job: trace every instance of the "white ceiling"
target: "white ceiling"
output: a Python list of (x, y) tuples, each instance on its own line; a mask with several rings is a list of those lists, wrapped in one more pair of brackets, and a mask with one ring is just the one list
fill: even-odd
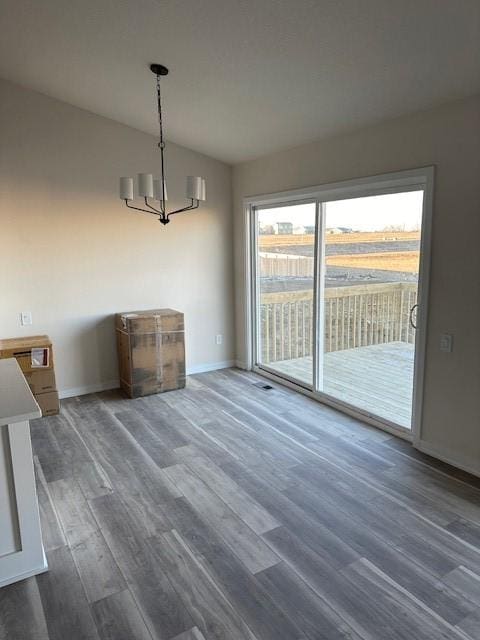
[(154, 97), (154, 77), (148, 69), (149, 62), (161, 62), (172, 70), (163, 83), (167, 139), (231, 163), (234, 163), (480, 92), (480, 0), (80, 0), (1, 0), (0, 76), (107, 117), (151, 133), (157, 133)]

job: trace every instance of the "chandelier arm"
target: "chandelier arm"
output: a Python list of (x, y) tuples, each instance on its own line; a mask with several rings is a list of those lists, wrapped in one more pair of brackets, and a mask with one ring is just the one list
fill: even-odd
[(199, 207), (199, 201), (197, 200), (195, 205), (194, 203), (194, 199), (190, 199), (192, 200), (192, 204), (188, 206), (168, 213), (167, 215), (167, 219), (172, 215), (183, 212), (191, 210), (196, 209)]
[(129, 204), (128, 200), (125, 200), (125, 203), (128, 208), (136, 210), (154, 215), (161, 215), (161, 212), (156, 212), (155, 210), (151, 210), (138, 207)]
[(156, 209), (156, 208), (149, 204), (147, 197), (144, 197), (145, 205), (150, 209), (156, 213), (162, 215), (162, 216), (166, 214), (165, 213), (164, 208), (160, 207), (160, 209)]

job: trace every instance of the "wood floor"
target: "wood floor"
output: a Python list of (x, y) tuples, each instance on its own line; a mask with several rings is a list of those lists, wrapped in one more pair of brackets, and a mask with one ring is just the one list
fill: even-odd
[[(339, 400), (411, 430), (414, 365), (414, 345), (403, 342), (386, 343), (341, 350), (324, 354), (323, 377), (323, 392)], [(274, 370), (311, 385), (313, 373), (313, 358), (311, 356), (275, 362), (267, 365)]]
[(134, 400), (123, 399), (117, 391), (63, 400), (61, 415), (31, 423), (42, 521), (50, 571), (0, 590), (0, 638), (11, 640), (240, 640), (457, 640), (480, 639), (480, 481), (416, 452), (409, 445), (280, 386), (268, 391), (254, 385), (263, 379), (234, 369), (189, 377), (186, 390)]

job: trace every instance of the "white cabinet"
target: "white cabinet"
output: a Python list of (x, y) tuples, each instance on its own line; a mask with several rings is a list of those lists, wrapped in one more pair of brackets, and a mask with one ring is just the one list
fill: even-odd
[(0, 587), (47, 570), (47, 565), (42, 542), (30, 436), (29, 420), (41, 416), (41, 412), (15, 359), (0, 360)]

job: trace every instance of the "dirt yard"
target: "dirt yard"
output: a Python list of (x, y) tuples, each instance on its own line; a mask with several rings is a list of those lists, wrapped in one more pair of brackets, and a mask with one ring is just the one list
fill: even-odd
[(406, 252), (382, 252), (357, 254), (335, 255), (327, 256), (326, 263), (328, 266), (332, 266), (350, 268), (363, 268), (375, 270), (381, 270), (394, 271), (408, 273), (418, 273), (419, 269), (419, 251), (408, 251)]

